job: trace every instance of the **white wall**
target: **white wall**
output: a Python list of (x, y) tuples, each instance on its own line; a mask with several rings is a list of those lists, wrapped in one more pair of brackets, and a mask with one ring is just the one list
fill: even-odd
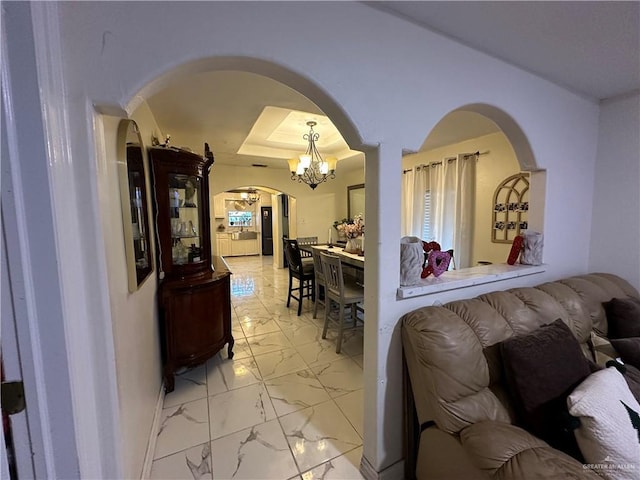
[(497, 132), (491, 134), (403, 157), (402, 169), (405, 170), (416, 165), (441, 161), (445, 158), (455, 157), (459, 154), (478, 152), (488, 152), (478, 157), (476, 168), (476, 183), (475, 218), (471, 266), (476, 266), (478, 261), (488, 261), (494, 263), (505, 263), (511, 248), (510, 244), (495, 243), (491, 242), (493, 203), (493, 195), (500, 182), (510, 176), (520, 172), (520, 166), (510, 143), (502, 132)]
[[(569, 249), (569, 239), (590, 238), (592, 216), (575, 214), (592, 204), (598, 121), (598, 105), (548, 82), (409, 23), (357, 2), (241, 2), (153, 3), (153, 2), (56, 3), (60, 33), (63, 49), (65, 97), (69, 124), (69, 144), (78, 185), (90, 185), (94, 172), (81, 163), (94, 157), (94, 128), (89, 114), (92, 105), (115, 105), (133, 110), (141, 97), (147, 97), (177, 75), (214, 68), (244, 68), (268, 75), (300, 91), (327, 113), (353, 149), (366, 150), (367, 218), (366, 324), (365, 331), (365, 423), (364, 456), (378, 472), (400, 461), (402, 454), (400, 347), (398, 320), (402, 314), (435, 300), (431, 297), (397, 301), (399, 268), (401, 158), (403, 149), (418, 150), (425, 135), (446, 113), (468, 104), (483, 103), (499, 109), (515, 120), (532, 149), (538, 167), (547, 170), (545, 233), (546, 274), (515, 281), (439, 294), (439, 301), (475, 295), (491, 289), (536, 283), (587, 271), (589, 264), (589, 242), (572, 242)], [(99, 242), (78, 230), (79, 239), (87, 242), (87, 256), (97, 254), (91, 247)], [(213, 194), (244, 183), (239, 178), (214, 187)], [(105, 293), (96, 288), (91, 295), (100, 302)], [(90, 201), (94, 194), (85, 187), (79, 191)], [(300, 38), (323, 39), (315, 43), (300, 42)], [(293, 187), (283, 189), (297, 197)], [(112, 385), (96, 386), (108, 392)], [(394, 469), (391, 476), (402, 475)]]
[[(100, 215), (105, 238), (106, 255), (114, 342), (118, 397), (120, 408), (119, 426), (122, 436), (121, 450), (123, 471), (127, 478), (140, 478), (156, 404), (160, 393), (162, 372), (156, 298), (157, 284), (157, 266), (134, 294), (128, 291), (126, 259), (123, 232), (123, 224), (118, 177), (118, 162), (122, 161), (117, 152), (117, 132), (121, 118), (104, 115), (101, 120), (104, 141), (102, 155), (103, 161), (97, 173), (100, 196)], [(147, 203), (151, 212), (149, 172), (147, 164)], [(138, 118), (142, 138), (148, 138), (142, 119)], [(155, 236), (154, 223), (149, 221), (151, 239)], [(147, 162), (146, 153), (143, 158)]]
[(640, 92), (633, 95), (603, 101), (600, 106), (598, 144), (593, 201), (593, 215), (589, 264), (589, 271), (615, 272), (630, 281), (635, 288), (640, 289), (640, 99)]

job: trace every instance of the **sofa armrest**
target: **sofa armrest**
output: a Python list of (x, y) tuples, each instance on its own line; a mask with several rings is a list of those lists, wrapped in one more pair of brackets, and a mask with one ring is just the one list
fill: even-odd
[(460, 432), (461, 443), (477, 468), (487, 473), (494, 479), (539, 478), (573, 478), (601, 480), (601, 477), (570, 456), (550, 446), (545, 442), (516, 426), (505, 423), (490, 421), (486, 421), (471, 425)]
[(416, 479), (421, 480), (429, 480), (433, 479), (442, 480), (489, 480), (489, 476), (474, 465), (471, 459), (456, 436), (447, 433), (434, 426), (424, 430), (421, 435), (416, 467)]

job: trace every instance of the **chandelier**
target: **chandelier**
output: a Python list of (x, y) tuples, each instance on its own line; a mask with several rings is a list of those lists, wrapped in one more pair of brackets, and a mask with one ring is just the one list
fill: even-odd
[(305, 154), (300, 155), (298, 159), (291, 159), (288, 161), (292, 180), (307, 183), (313, 190), (321, 183), (325, 182), (329, 178), (334, 179), (337, 159), (329, 156), (326, 161), (323, 160), (316, 147), (315, 143), (319, 138), (319, 134), (313, 131), (313, 127), (317, 124), (314, 120), (306, 123), (310, 128), (309, 134), (303, 134), (303, 139), (308, 140), (308, 146)]
[(244, 200), (247, 204), (251, 205), (258, 202), (260, 199), (260, 194), (254, 189), (248, 189), (245, 194), (244, 191), (241, 195)]

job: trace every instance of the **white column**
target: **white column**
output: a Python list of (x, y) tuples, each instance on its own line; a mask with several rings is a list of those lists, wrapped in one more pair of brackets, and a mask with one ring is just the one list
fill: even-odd
[(396, 291), (399, 284), (401, 169), (402, 146), (392, 144), (381, 144), (377, 150), (366, 152), (365, 173), (365, 184), (366, 192), (365, 209), (367, 213), (366, 232), (365, 304), (364, 403), (364, 473), (371, 477), (366, 464), (378, 473), (396, 463), (389, 478), (396, 478), (396, 468), (402, 474), (402, 463), (398, 463), (402, 458), (402, 397), (401, 348), (399, 332), (395, 332), (398, 317), (396, 311)]

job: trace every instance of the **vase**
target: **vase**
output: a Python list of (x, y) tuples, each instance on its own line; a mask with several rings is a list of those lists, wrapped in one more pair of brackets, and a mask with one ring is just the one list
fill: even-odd
[(347, 253), (352, 253), (356, 254), (359, 253), (359, 240), (356, 238), (347, 238), (346, 244), (343, 250)]
[(418, 284), (421, 279), (421, 275), (424, 262), (424, 253), (422, 240), (417, 237), (404, 237), (401, 239), (400, 278), (400, 286), (409, 286)]
[(543, 234), (538, 232), (528, 231), (523, 232), (523, 247), (520, 259), (520, 264), (535, 265), (542, 265), (543, 243)]

